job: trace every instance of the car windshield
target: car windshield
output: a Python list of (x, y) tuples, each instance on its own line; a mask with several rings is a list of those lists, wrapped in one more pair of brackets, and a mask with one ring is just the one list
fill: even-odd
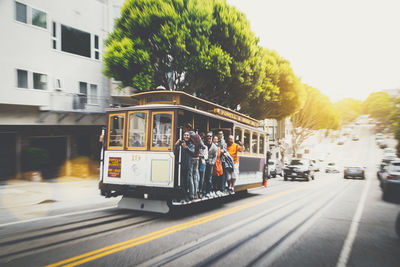
[(268, 165), (274, 165), (276, 163), (272, 161), (270, 161), (269, 160)]
[(335, 163), (328, 163), (328, 166), (335, 166)]

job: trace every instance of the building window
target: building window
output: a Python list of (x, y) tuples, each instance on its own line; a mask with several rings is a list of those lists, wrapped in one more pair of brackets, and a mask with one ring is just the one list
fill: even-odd
[(83, 105), (87, 103), (87, 83), (85, 82), (79, 82), (79, 87), (80, 99), (80, 103)]
[(53, 21), (52, 24), (52, 45), (53, 49), (57, 49), (57, 26), (56, 22)]
[(55, 37), (56, 37), (56, 22), (53, 21), (52, 24), (52, 36)]
[(33, 88), (36, 89), (43, 90), (47, 90), (47, 75), (39, 73), (33, 73)]
[(87, 57), (91, 58), (91, 49), (90, 34), (86, 32), (70, 27), (61, 24), (61, 49), (62, 51), (70, 53)]
[(96, 84), (89, 84), (85, 82), (79, 82), (79, 86), (80, 100), (81, 104), (84, 105), (88, 103), (91, 104), (98, 104), (98, 88)]
[(44, 12), (18, 2), (15, 2), (15, 12), (16, 10), (15, 18), (17, 21), (47, 29), (47, 14)]
[(97, 85), (93, 84), (91, 84), (90, 87), (90, 93), (89, 97), (90, 101), (90, 104), (98, 104), (97, 87)]
[(96, 35), (94, 35), (94, 49), (95, 55), (94, 53), (95, 59), (97, 59), (98, 61), (99, 57), (99, 37)]
[(15, 2), (16, 6), (16, 20), (25, 23), (27, 23), (27, 6), (24, 4), (17, 2)]
[(20, 88), (28, 88), (28, 72), (25, 70), (23, 70), (17, 69), (17, 87)]
[(55, 79), (54, 85), (54, 89), (59, 90), (61, 90), (61, 79)]
[(32, 8), (32, 25), (38, 26), (43, 28), (47, 28), (47, 22), (46, 13)]
[(96, 50), (97, 49), (99, 48), (99, 43), (98, 45), (99, 39), (97, 35), (95, 35), (95, 43), (94, 41), (95, 44), (94, 46)]

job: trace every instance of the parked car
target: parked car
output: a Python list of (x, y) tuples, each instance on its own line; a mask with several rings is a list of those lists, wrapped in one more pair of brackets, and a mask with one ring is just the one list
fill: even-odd
[(359, 136), (357, 135), (353, 135), (352, 140), (353, 141), (358, 141), (359, 140)]
[(399, 200), (400, 196), (400, 160), (394, 160), (389, 163), (389, 165), (385, 167), (386, 171), (382, 173), (382, 177), (380, 181), (380, 185), (382, 189), (383, 194), (382, 195), (382, 199), (385, 200), (389, 200), (394, 199)]
[(284, 179), (286, 182), (289, 177), (293, 180), (297, 178), (302, 178), (308, 181), (310, 180), (310, 178), (314, 180), (314, 172), (311, 160), (307, 159), (297, 158), (293, 158), (289, 163), (284, 169)]
[(325, 169), (325, 173), (338, 173), (340, 172), (335, 163), (333, 162), (329, 162), (326, 167)]
[(391, 161), (398, 160), (400, 160), (396, 157), (390, 156), (386, 157), (384, 157), (378, 167), (377, 176), (378, 180), (381, 180), (382, 176), (383, 173), (386, 172), (387, 169), (385, 167), (389, 165)]
[(358, 178), (365, 179), (365, 167), (355, 166), (347, 166), (349, 167), (344, 167), (344, 179), (351, 178)]
[(385, 140), (378, 140), (378, 146), (382, 149), (387, 148), (387, 144)]
[(384, 157), (396, 157), (396, 153), (395, 149), (391, 148), (385, 148), (383, 154), (384, 152)]

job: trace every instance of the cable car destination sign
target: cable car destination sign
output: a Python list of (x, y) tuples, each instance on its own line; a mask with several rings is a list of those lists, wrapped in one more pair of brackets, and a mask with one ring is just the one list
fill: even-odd
[(215, 113), (224, 117), (232, 119), (242, 123), (250, 125), (254, 127), (258, 127), (258, 121), (254, 120), (250, 118), (247, 118), (243, 116), (233, 113), (223, 109), (218, 108), (214, 108), (214, 113)]

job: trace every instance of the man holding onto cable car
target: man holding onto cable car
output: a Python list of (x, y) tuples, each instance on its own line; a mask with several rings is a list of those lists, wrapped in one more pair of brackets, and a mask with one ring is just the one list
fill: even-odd
[(188, 149), (192, 157), (191, 159), (191, 163), (189, 166), (189, 175), (188, 173), (189, 189), (190, 198), (191, 200), (199, 198), (198, 197), (199, 191), (199, 167), (200, 149), (203, 149), (204, 144), (201, 140), (200, 136), (193, 131), (189, 131), (190, 138), (190, 142), (188, 145)]
[(189, 171), (189, 165), (190, 167), (192, 157), (190, 153), (188, 147), (189, 142), (190, 144), (190, 137), (189, 132), (185, 132), (183, 136), (183, 140), (178, 139), (176, 143), (175, 144), (175, 155), (179, 155), (179, 149), (180, 145), (182, 147), (181, 152), (181, 177), (182, 185), (184, 193), (185, 201), (189, 201), (187, 194), (189, 182), (188, 180), (189, 176), (188, 177)]

